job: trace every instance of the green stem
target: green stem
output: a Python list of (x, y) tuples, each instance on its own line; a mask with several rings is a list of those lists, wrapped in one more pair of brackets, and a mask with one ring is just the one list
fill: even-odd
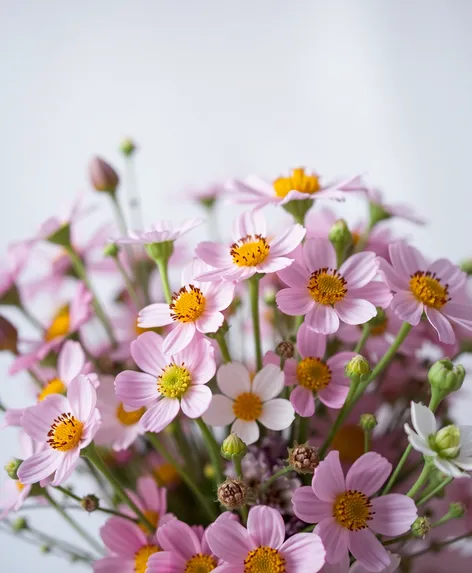
[(410, 443), (405, 450), (401, 458), (389, 480), (383, 490), (381, 495), (386, 495), (390, 491), (399, 475), (413, 448)]
[(37, 329), (41, 331), (44, 331), (44, 327), (38, 319), (33, 315), (23, 306), (19, 306), (18, 308), (24, 317)]
[(167, 304), (170, 304), (172, 300), (172, 291), (170, 287), (168, 272), (168, 259), (162, 258), (158, 258), (160, 259), (155, 259), (156, 264), (158, 267), (160, 275), (165, 298)]
[(48, 489), (44, 489), (42, 495), (46, 498), (49, 503), (74, 530), (96, 550), (99, 554), (103, 554), (103, 550), (100, 544), (69, 515), (51, 496), (47, 490)]
[[(459, 536), (434, 545), (435, 551), (438, 551), (444, 547), (465, 539), (472, 537), (472, 531)], [(423, 555), (431, 551), (431, 545), (430, 547), (425, 548), (420, 551), (406, 556), (405, 557), (409, 559)]]
[(117, 494), (125, 504), (129, 506), (130, 508), (136, 515), (144, 526), (152, 533), (156, 530), (140, 509), (127, 494), (125, 490), (121, 484), (103, 461), (98, 452), (93, 442), (82, 451), (82, 455), (88, 458), (94, 465), (104, 476), (108, 480), (115, 490)]
[(221, 465), (220, 447), (216, 441), (211, 431), (201, 417), (194, 420), (199, 427), (201, 432), (213, 466), (215, 473), (215, 480), (217, 486), (224, 481)]
[(116, 218), (120, 232), (124, 235), (127, 235), (128, 228), (124, 214), (120, 204), (117, 197), (116, 193), (109, 193), (112, 202)]
[(367, 322), (363, 327), (361, 336), (353, 351), (357, 354), (360, 353), (369, 337), (371, 331), (371, 327)]
[(254, 276), (249, 279), (249, 292), (253, 325), (256, 361), (257, 370), (262, 369), (262, 355), (261, 334), (260, 327), (259, 304), (259, 277)]
[(260, 491), (263, 492), (274, 482), (288, 473), (292, 472), (293, 470), (291, 466), (286, 466), (274, 474), (270, 477), (264, 482), (260, 485)]
[(298, 427), (298, 432), (297, 441), (299, 444), (303, 444), (307, 442), (308, 436), (309, 422), (310, 418), (308, 417), (300, 417), (300, 419)]
[(394, 544), (408, 539), (413, 536), (412, 535), (410, 531), (408, 533), (397, 536), (382, 542), (383, 545), (386, 546)]
[(406, 494), (409, 497), (413, 498), (416, 494), (419, 491), (426, 481), (431, 471), (431, 464), (427, 462), (424, 466), (422, 471), (420, 475), (415, 483)]
[(215, 337), (214, 337), (217, 342), (220, 349), (223, 360), (226, 363), (231, 362), (231, 357), (229, 349), (226, 341), (225, 334), (222, 330), (221, 327), (216, 334), (215, 332)]
[(156, 450), (167, 462), (173, 466), (182, 479), (193, 493), (206, 512), (212, 522), (217, 516), (216, 509), (200, 491), (197, 486), (194, 479), (188, 475), (184, 469), (177, 462), (166, 449), (156, 434), (149, 432), (146, 434), (149, 441)]
[(364, 453), (366, 453), (370, 451), (371, 434), (371, 430), (368, 430), (364, 429)]
[(138, 296), (132, 282), (125, 269), (118, 255), (114, 259), (116, 265), (123, 279), (127, 289), (128, 293), (134, 304), (137, 310), (139, 310), (141, 306)]
[[(233, 459), (233, 462), (236, 473), (238, 479), (242, 481), (243, 479), (242, 461), (242, 457), (235, 456)], [(242, 519), (244, 526), (247, 522), (248, 516), (248, 508), (245, 503), (240, 509)]]
[(437, 521), (430, 526), (433, 528), (443, 525), (453, 519), (457, 519), (458, 518), (457, 513), (453, 512), (448, 512), (442, 517)]
[(90, 460), (87, 458), (85, 458), (85, 461), (91, 474), (97, 483), (100, 489), (103, 496), (110, 506), (114, 506), (115, 505), (111, 495), (107, 489), (107, 486), (105, 481), (100, 473)]
[(448, 477), (444, 480), (428, 493), (426, 494), (422, 497), (420, 499), (417, 503), (417, 506), (422, 505), (434, 497), (439, 493), (448, 485), (452, 482), (454, 478), (450, 477)]

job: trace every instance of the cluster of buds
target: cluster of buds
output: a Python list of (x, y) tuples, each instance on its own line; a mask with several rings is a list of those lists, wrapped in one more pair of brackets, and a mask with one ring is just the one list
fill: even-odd
[(300, 474), (313, 474), (320, 461), (318, 448), (312, 446), (307, 443), (299, 445), (295, 443), (293, 448), (289, 448), (289, 455), (288, 462), (293, 470)]
[(218, 487), (217, 494), (218, 500), (226, 509), (231, 510), (238, 509), (245, 505), (247, 500), (247, 489), (243, 481), (236, 479), (228, 478)]

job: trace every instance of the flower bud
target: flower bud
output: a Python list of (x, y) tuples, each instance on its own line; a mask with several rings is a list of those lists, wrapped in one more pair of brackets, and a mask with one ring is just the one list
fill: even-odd
[(45, 237), (45, 240), (53, 244), (67, 248), (70, 248), (71, 244), (70, 229), (70, 225), (67, 221), (55, 230)]
[(452, 424), (443, 428), (429, 438), (430, 445), (441, 457), (448, 458), (454, 458), (459, 454), (461, 441), (460, 429)]
[(345, 220), (339, 219), (334, 223), (329, 232), (328, 237), (335, 249), (337, 254), (344, 255), (349, 247), (352, 245), (353, 241), (352, 233), (351, 233)]
[(463, 383), (465, 376), (465, 368), (461, 365), (455, 366), (447, 357), (434, 363), (431, 367), (428, 373), (428, 379), (431, 385), (432, 389), (437, 391), (443, 397), (444, 397), (451, 393), (460, 389)]
[(116, 172), (109, 164), (99, 157), (95, 156), (89, 161), (89, 174), (92, 185), (97, 191), (102, 192), (115, 193), (117, 187), (119, 182), (119, 178)]
[(449, 506), (448, 514), (453, 518), (461, 518), (465, 515), (466, 511), (467, 511), (465, 506), (461, 503), (455, 502), (457, 503), (451, 503)]
[(43, 544), (45, 545), (41, 545), (39, 549), (42, 554), (49, 554), (51, 551), (51, 547), (49, 545)]
[(345, 372), (346, 376), (350, 378), (354, 381), (358, 381), (362, 378), (366, 378), (371, 372), (371, 368), (369, 363), (363, 356), (358, 354), (351, 359), (347, 364), (345, 368)]
[(23, 517), (19, 517), (17, 518), (11, 522), (11, 527), (13, 531), (18, 532), (25, 530), (29, 528), (27, 520)]
[(174, 250), (173, 241), (164, 241), (157, 243), (153, 243), (145, 245), (145, 248), (148, 255), (152, 260), (157, 261), (159, 260), (168, 261)]
[(82, 498), (80, 503), (83, 509), (88, 512), (90, 513), (96, 511), (99, 507), (99, 498), (93, 494), (90, 494)]
[(120, 248), (119, 246), (113, 243), (109, 243), (104, 247), (103, 254), (106, 257), (115, 258), (119, 255)]
[(275, 350), (275, 354), (280, 357), (286, 360), (287, 359), (293, 358), (295, 351), (294, 344), (289, 341), (281, 341), (277, 346)]
[(0, 351), (9, 351), (13, 353), (17, 353), (17, 348), (18, 334), (16, 329), (7, 319), (0, 315)]
[(378, 424), (376, 417), (372, 414), (367, 413), (360, 415), (360, 419), (359, 424), (364, 431), (372, 431)]
[(318, 450), (319, 449), (308, 444), (302, 444), (300, 445), (295, 445), (293, 448), (289, 449), (289, 456), (288, 461), (290, 465), (297, 473), (304, 474), (313, 474), (320, 461)]
[(226, 508), (230, 510), (241, 508), (246, 502), (247, 492), (246, 485), (240, 480), (228, 478), (218, 487), (217, 495), (219, 502)]
[(391, 214), (387, 212), (384, 208), (380, 203), (370, 202), (369, 205), (369, 211), (370, 219), (369, 223), (371, 228), (379, 222), (387, 219), (391, 218)]
[(134, 142), (131, 138), (124, 138), (121, 140), (120, 147), (120, 151), (127, 157), (129, 157), (133, 155), (137, 148), (135, 143)]
[(246, 455), (247, 451), (247, 446), (236, 434), (232, 433), (223, 441), (221, 448), (221, 453), (222, 457), (229, 461), (231, 461), (236, 458), (242, 459)]
[(215, 477), (216, 473), (214, 467), (211, 463), (208, 463), (204, 465), (203, 470), (203, 474), (205, 478), (209, 480), (213, 480)]
[(426, 517), (418, 517), (414, 522), (411, 527), (412, 536), (424, 538), (431, 529), (431, 524), (430, 520)]
[(18, 469), (23, 462), (24, 461), (16, 458), (14, 458), (4, 466), (4, 468), (9, 477), (13, 480), (18, 480), (18, 476), (17, 473)]

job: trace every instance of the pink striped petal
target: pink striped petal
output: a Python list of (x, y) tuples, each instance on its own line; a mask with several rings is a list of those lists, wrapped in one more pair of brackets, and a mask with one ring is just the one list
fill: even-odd
[(54, 479), (51, 483), (52, 486), (59, 486), (67, 480), (72, 474), (80, 458), (80, 448), (76, 448), (67, 452), (61, 456), (59, 463), (54, 476)]
[(426, 261), (418, 250), (414, 247), (402, 241), (395, 242), (389, 246), (389, 254), (393, 266), (402, 277), (411, 277), (416, 271), (425, 271), (427, 267)]
[(427, 318), (438, 334), (439, 340), (445, 344), (452, 344), (455, 342), (456, 338), (454, 331), (449, 321), (442, 313), (435, 309), (430, 307), (425, 307), (425, 311)]
[(67, 396), (73, 413), (80, 421), (87, 421), (96, 405), (97, 397), (95, 388), (85, 375), (78, 375), (70, 384), (67, 392)]
[(442, 284), (447, 284), (449, 292), (453, 292), (457, 289), (463, 286), (467, 279), (467, 275), (456, 265), (446, 259), (438, 259), (429, 266), (427, 270), (432, 273), (436, 274)]
[(250, 551), (255, 548), (255, 544), (250, 538), (248, 531), (240, 524), (232, 520), (220, 518), (207, 530), (207, 540), (213, 554), (230, 564), (235, 565), (243, 565), (245, 558)]
[(279, 511), (271, 507), (259, 505), (254, 507), (250, 510), (247, 525), (248, 532), (256, 546), (267, 546), (278, 550), (285, 538), (285, 528), (283, 519)]
[(347, 385), (346, 386), (334, 383), (333, 384), (333, 380), (329, 385), (318, 392), (318, 396), (321, 402), (330, 408), (338, 409), (342, 407), (346, 399), (349, 389)]
[(158, 390), (156, 377), (146, 373), (133, 371), (126, 371), (119, 373), (115, 380), (115, 388), (116, 394), (119, 400), (131, 408), (137, 409), (150, 404), (157, 399), (159, 395)]
[(61, 460), (62, 453), (49, 447), (46, 449), (35, 454), (34, 454), (23, 462), (18, 470), (18, 477), (24, 485), (36, 483), (46, 478), (55, 472)]
[(411, 292), (402, 291), (395, 294), (392, 300), (390, 309), (402, 320), (407, 322), (412, 325), (416, 326), (420, 322), (424, 307), (423, 304), (416, 299)]
[(295, 573), (317, 573), (322, 567), (325, 562), (325, 557), (326, 553), (321, 539), (315, 533), (299, 533), (294, 535), (283, 544), (280, 551), (286, 561), (286, 565), (287, 571), (292, 571)]
[(387, 459), (375, 452), (368, 452), (356, 460), (349, 470), (346, 479), (346, 488), (360, 491), (366, 495), (370, 496), (380, 489), (387, 479), (392, 469), (392, 465)]
[(99, 531), (104, 544), (109, 550), (123, 558), (134, 558), (135, 553), (142, 547), (147, 544), (146, 536), (139, 526), (127, 520), (117, 517), (110, 517)]
[[(164, 551), (174, 552), (188, 562), (194, 555), (201, 553), (201, 544), (197, 536), (191, 527), (187, 524), (181, 521), (174, 519), (159, 528), (157, 532), (157, 541)], [(181, 542), (185, 539), (185, 543)]]
[(333, 503), (319, 500), (314, 494), (311, 486), (303, 486), (295, 490), (292, 497), (292, 501), (294, 508), (294, 513), (298, 518), (307, 523), (317, 523), (332, 516), (333, 508)]
[(385, 259), (378, 257), (379, 267), (379, 274), (390, 288), (395, 292), (407, 290), (409, 287), (409, 276), (400, 274), (397, 270), (392, 267)]
[(309, 328), (313, 329), (315, 332), (326, 335), (335, 333), (339, 328), (339, 320), (338, 315), (335, 309), (328, 305), (315, 304), (311, 310), (306, 315), (305, 321)]
[(133, 359), (139, 368), (143, 371), (154, 376), (158, 376), (167, 364), (167, 360), (163, 353), (163, 338), (155, 332), (145, 332), (130, 344), (130, 349)]
[(390, 559), (386, 550), (380, 542), (367, 527), (366, 529), (354, 532), (349, 531), (348, 540), (349, 549), (358, 562), (370, 572), (375, 573), (381, 573), (390, 563)]
[(252, 211), (248, 211), (243, 213), (236, 218), (234, 224), (234, 239), (238, 240), (247, 236), (250, 235), (254, 236), (259, 234), (265, 237), (267, 234), (267, 226), (265, 216), (261, 211), (254, 210)]
[(221, 312), (217, 311), (208, 311), (203, 314), (196, 322), (196, 328), (199, 332), (204, 333), (214, 333), (220, 328), (224, 321), (224, 316)]
[(337, 267), (336, 260), (336, 254), (334, 248), (328, 239), (313, 238), (315, 239), (309, 239), (305, 242), (303, 250), (303, 257), (306, 265), (309, 271), (312, 272), (322, 268), (330, 268), (334, 269)]
[(147, 431), (158, 433), (170, 424), (177, 415), (180, 409), (180, 404), (178, 399), (166, 398), (162, 398), (145, 413), (141, 419), (142, 426)]
[(347, 298), (334, 305), (334, 308), (339, 318), (347, 324), (354, 325), (363, 324), (377, 315), (377, 308), (370, 302), (363, 299), (357, 299)]
[(306, 233), (305, 228), (299, 223), (288, 228), (281, 234), (275, 237), (270, 244), (270, 252), (272, 256), (277, 257), (286, 255), (292, 252), (302, 241)]
[(291, 316), (305, 315), (313, 308), (314, 302), (309, 293), (306, 287), (301, 288), (288, 288), (279, 290), (276, 295), (276, 300), (278, 308), (284, 313)]
[[(146, 573), (180, 573), (185, 570), (186, 562), (176, 554), (168, 551), (159, 551), (148, 558), (146, 569)], [(126, 573), (130, 573), (131, 570)]]
[(181, 407), (184, 414), (190, 418), (194, 419), (203, 415), (210, 405), (212, 398), (212, 394), (211, 389), (204, 385), (194, 385), (189, 388), (181, 400)]
[(337, 563), (344, 559), (348, 549), (348, 532), (349, 530), (339, 525), (334, 517), (328, 517), (319, 522), (314, 531), (322, 540), (326, 553), (326, 561), (329, 563)]
[(231, 303), (234, 297), (235, 286), (231, 283), (218, 281), (218, 282), (210, 284), (207, 289), (202, 288), (203, 293), (207, 299), (206, 310), (211, 311), (221, 311), (226, 309)]
[(340, 274), (347, 280), (348, 288), (359, 288), (363, 287), (373, 280), (377, 274), (379, 265), (375, 253), (368, 251), (352, 255), (342, 264), (339, 270)]
[(294, 388), (290, 395), (290, 401), (292, 404), (296, 413), (303, 417), (310, 417), (314, 415), (315, 409), (315, 400), (312, 391), (308, 389), (301, 386), (296, 386), (298, 387)]
[(138, 319), (138, 326), (142, 328), (147, 328), (164, 326), (172, 323), (173, 320), (170, 314), (169, 304), (161, 303), (155, 303), (145, 307), (139, 312)]
[(93, 564), (93, 573), (129, 573), (133, 570), (135, 563), (134, 559), (124, 559), (121, 557), (116, 557), (112, 556), (96, 560)]
[(306, 287), (309, 281), (310, 273), (307, 269), (297, 262), (293, 262), (291, 266), (282, 270), (277, 273), (278, 277), (286, 284), (291, 287), (296, 288)]
[(258, 273), (272, 273), (280, 271), (285, 268), (290, 266), (293, 263), (294, 259), (285, 257), (277, 257), (273, 258), (269, 258), (265, 261), (255, 267)]
[(373, 517), (369, 522), (369, 526), (374, 532), (389, 536), (397, 536), (407, 532), (417, 516), (417, 512), (416, 505), (413, 499), (405, 495), (397, 494), (390, 494), (372, 499), (373, 513)]
[(300, 327), (297, 334), (297, 348), (300, 354), (303, 358), (308, 357), (318, 357), (322, 358), (324, 355), (326, 350), (327, 338), (325, 335), (317, 333), (311, 329), (304, 323)]
[(68, 339), (63, 346), (59, 354), (57, 367), (59, 378), (67, 384), (71, 382), (73, 378), (79, 375), (83, 370), (85, 363), (85, 355), (80, 343)]
[(377, 307), (386, 308), (390, 305), (393, 295), (389, 287), (385, 283), (378, 281), (373, 281), (362, 287), (353, 289), (350, 288), (348, 292), (348, 297), (351, 299), (363, 299), (367, 300), (375, 306)]
[(316, 496), (322, 501), (333, 502), (337, 495), (347, 490), (344, 477), (340, 462), (338, 451), (331, 451), (319, 465), (315, 472), (312, 484), (313, 490)]
[(206, 241), (198, 244), (195, 251), (196, 256), (209, 265), (218, 268), (228, 266), (232, 261), (228, 248), (220, 244)]
[(284, 387), (284, 374), (278, 365), (270, 364), (263, 367), (255, 376), (252, 385), (252, 391), (260, 397), (263, 402), (274, 398), (280, 394)]
[(179, 323), (169, 332), (164, 341), (163, 350), (165, 354), (175, 354), (185, 348), (192, 340), (195, 335), (196, 330), (195, 325), (192, 321), (188, 323)]

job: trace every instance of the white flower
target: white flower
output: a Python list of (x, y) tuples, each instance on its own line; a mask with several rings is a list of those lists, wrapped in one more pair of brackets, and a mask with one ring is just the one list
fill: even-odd
[(414, 430), (406, 423), (404, 427), (410, 443), (414, 449), (433, 459), (435, 465), (441, 472), (455, 478), (470, 477), (460, 470), (472, 470), (472, 426), (449, 426), (438, 431), (435, 417), (432, 411), (423, 404), (411, 402), (411, 417)]
[(217, 385), (224, 395), (213, 395), (212, 401), (209, 408), (203, 416), (204, 420), (212, 426), (225, 426), (233, 422), (231, 432), (235, 433), (248, 445), (257, 441), (259, 437), (258, 421), (267, 428), (271, 430), (281, 431), (289, 427), (294, 419), (294, 408), (288, 400), (274, 397), (280, 394), (284, 386), (284, 374), (277, 365), (269, 364), (259, 371), (251, 382), (248, 370), (240, 363), (230, 363), (221, 366), (217, 373)]

